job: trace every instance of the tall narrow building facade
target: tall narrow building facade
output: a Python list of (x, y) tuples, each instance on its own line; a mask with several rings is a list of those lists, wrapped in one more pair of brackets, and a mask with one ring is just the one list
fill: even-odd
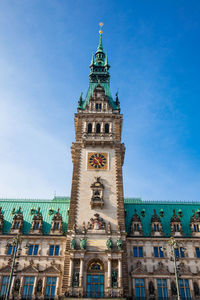
[[(76, 293), (82, 295), (101, 297), (106, 294), (113, 295), (113, 278), (112, 274), (115, 274), (116, 285), (114, 291), (117, 296), (122, 295), (124, 291), (128, 292), (126, 246), (122, 171), (125, 149), (124, 145), (121, 141), (122, 117), (120, 110), (118, 96), (113, 100), (110, 90), (110, 79), (108, 59), (103, 50), (102, 39), (102, 33), (100, 33), (98, 47), (96, 52), (91, 61), (89, 79), (89, 88), (85, 99), (83, 101), (82, 94), (78, 103), (78, 110), (75, 116), (75, 126), (76, 140), (72, 145), (73, 174), (67, 236), (67, 242), (65, 265), (65, 272), (63, 280), (63, 292), (67, 290), (69, 295)], [(75, 265), (79, 276), (79, 284), (77, 287), (72, 285)]]

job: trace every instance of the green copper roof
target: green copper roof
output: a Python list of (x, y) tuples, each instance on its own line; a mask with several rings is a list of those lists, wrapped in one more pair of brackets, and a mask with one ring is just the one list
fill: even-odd
[(110, 89), (110, 76), (109, 71), (110, 65), (109, 67), (107, 55), (103, 52), (102, 35), (101, 33), (99, 37), (99, 43), (95, 55), (95, 57), (93, 53), (90, 66), (89, 83), (89, 85), (88, 90), (85, 99), (81, 98), (81, 102), (79, 99), (79, 102), (78, 109), (85, 110), (86, 106), (89, 104), (89, 100), (92, 95), (93, 97), (93, 92), (97, 85), (99, 85), (104, 89), (106, 97), (107, 95), (109, 102), (109, 103), (113, 110), (118, 110), (119, 108), (119, 103), (115, 103), (115, 102), (112, 97)]
[[(192, 210), (197, 211), (200, 207), (200, 202), (179, 202), (145, 201), (141, 201), (141, 199), (125, 199), (126, 223), (126, 230), (128, 233), (130, 232), (131, 220), (134, 214), (135, 208), (137, 210), (137, 214), (140, 216), (142, 224), (142, 228), (145, 236), (150, 236), (151, 217), (152, 217), (154, 213), (154, 208), (158, 216), (160, 217), (165, 237), (166, 236), (170, 236), (170, 221), (173, 214), (173, 208), (178, 216), (178, 211), (181, 210), (182, 216), (180, 219), (184, 236), (188, 237), (191, 235), (190, 228), (190, 219), (193, 214)], [(161, 218), (159, 214), (160, 210), (164, 210), (164, 216)], [(143, 210), (145, 211), (145, 215), (143, 218), (141, 212)]]
[[(43, 217), (43, 234), (46, 235), (49, 233), (51, 226), (52, 218), (59, 208), (62, 216), (63, 222), (63, 228), (64, 234), (67, 230), (68, 215), (68, 211), (70, 199), (65, 197), (54, 197), (54, 200), (43, 200), (21, 199), (0, 199), (0, 206), (2, 207), (2, 211), (4, 216), (4, 220), (3, 233), (5, 234), (9, 233), (13, 219), (14, 215), (11, 214), (14, 207), (17, 212), (20, 206), (23, 216), (23, 233), (28, 234), (31, 228), (32, 220), (34, 215), (31, 215), (31, 209), (37, 210), (40, 206), (40, 211)], [(50, 208), (53, 210), (53, 214), (51, 216), (49, 213)]]

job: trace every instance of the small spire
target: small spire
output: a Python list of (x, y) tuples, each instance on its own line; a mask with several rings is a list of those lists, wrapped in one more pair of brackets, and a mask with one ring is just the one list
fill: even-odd
[(107, 54), (106, 52), (105, 65), (106, 67), (108, 64), (108, 59)]
[(94, 53), (92, 53), (91, 65), (95, 64), (94, 63)]
[(99, 37), (99, 42), (98, 46), (97, 51), (103, 51), (102, 38), (102, 32), (103, 34), (102, 28), (104, 24), (101, 22), (99, 24), (100, 28), (99, 33), (100, 34)]

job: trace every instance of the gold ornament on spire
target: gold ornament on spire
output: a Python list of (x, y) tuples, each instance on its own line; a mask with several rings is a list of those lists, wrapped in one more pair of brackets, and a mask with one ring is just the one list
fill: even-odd
[(100, 28), (99, 33), (102, 34), (103, 33), (102, 28), (104, 24), (102, 23), (104, 22), (100, 22), (99, 24)]

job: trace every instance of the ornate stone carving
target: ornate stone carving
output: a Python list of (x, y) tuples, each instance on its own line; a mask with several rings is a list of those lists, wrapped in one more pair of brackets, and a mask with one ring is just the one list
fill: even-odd
[(162, 236), (163, 234), (162, 224), (160, 218), (157, 214), (155, 208), (154, 210), (154, 214), (151, 219), (151, 235), (154, 236)]
[(102, 208), (104, 204), (103, 198), (103, 194), (104, 186), (101, 182), (100, 179), (101, 179), (100, 177), (96, 177), (96, 181), (89, 187), (92, 189), (92, 196), (90, 204), (92, 209), (97, 208)]
[(142, 225), (141, 220), (138, 214), (137, 215), (137, 211), (135, 208), (135, 212), (132, 218), (131, 223), (131, 234), (134, 235), (138, 236), (139, 235), (143, 235), (142, 229)]
[(193, 214), (190, 219), (190, 223), (191, 235), (194, 236), (200, 236), (200, 219), (198, 214), (198, 212), (196, 216), (194, 209), (193, 211)]
[(173, 210), (173, 217), (172, 215), (170, 223), (171, 231), (171, 235), (174, 236), (179, 236), (183, 235), (183, 233), (180, 219), (176, 214), (175, 210)]
[(106, 229), (106, 225), (103, 219), (103, 217), (102, 219), (98, 213), (97, 212), (94, 216), (94, 218), (91, 218), (89, 223), (88, 221), (88, 224), (87, 229), (90, 230), (104, 230)]
[(63, 233), (63, 224), (62, 215), (60, 214), (60, 210), (59, 207), (56, 213), (53, 217), (51, 227), (50, 234), (57, 234), (62, 235)]
[(13, 218), (12, 227), (11, 225), (10, 233), (22, 233), (23, 223), (23, 215), (21, 211), (21, 207), (19, 207), (19, 209), (16, 214), (16, 211), (15, 214)]
[(39, 207), (37, 212), (34, 216), (32, 221), (32, 225), (30, 230), (30, 234), (42, 234), (43, 218), (43, 217), (40, 211), (40, 207)]

